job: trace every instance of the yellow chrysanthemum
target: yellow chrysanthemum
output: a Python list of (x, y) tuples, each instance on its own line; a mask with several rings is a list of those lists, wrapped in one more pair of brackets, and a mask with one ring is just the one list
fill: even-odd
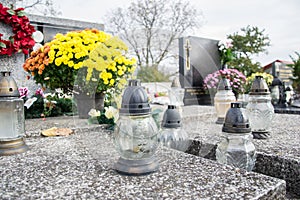
[(110, 85), (113, 86), (115, 82), (115, 80), (114, 79), (110, 79)]
[[(40, 51), (46, 55), (44, 60), (36, 58), (35, 59), (44, 66), (38, 66), (39, 72), (31, 70), (29, 73), (42, 77), (36, 80), (44, 80), (43, 73), (44, 72), (50, 73), (46, 70), (56, 70), (55, 67), (60, 67), (58, 68), (66, 67), (70, 68), (62, 75), (67, 77), (77, 75), (77, 70), (84, 67), (86, 70), (85, 81), (98, 80), (100, 85), (96, 88), (103, 90), (107, 90), (116, 85), (124, 86), (127, 78), (132, 74), (135, 68), (134, 66), (136, 61), (134, 59), (130, 59), (126, 52), (128, 48), (124, 42), (117, 37), (113, 37), (105, 32), (92, 29), (94, 30), (72, 31), (68, 32), (65, 34), (56, 34), (53, 40), (47, 44), (47, 48), (42, 47)], [(27, 62), (26, 68), (31, 69), (35, 69), (35, 67), (31, 66), (31, 62)], [(57, 78), (62, 82), (58, 84), (56, 83), (54, 87), (58, 85), (63, 85), (65, 78), (63, 79)], [(59, 72), (57, 76), (62, 76)], [(51, 65), (51, 68), (46, 66)], [(71, 78), (66, 80), (73, 80)], [(103, 81), (99, 81), (100, 78)]]

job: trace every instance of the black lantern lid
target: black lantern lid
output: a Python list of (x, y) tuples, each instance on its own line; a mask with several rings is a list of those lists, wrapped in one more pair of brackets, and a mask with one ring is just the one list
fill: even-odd
[(287, 86), (285, 89), (285, 91), (291, 91), (293, 90), (289, 87), (291, 86)]
[(271, 86), (282, 86), (283, 84), (283, 82), (276, 76), (275, 76), (272, 82)]
[(123, 94), (122, 98), (122, 102), (120, 110), (120, 114), (129, 115), (142, 115), (149, 114), (151, 113), (151, 109), (148, 101), (148, 97), (146, 92), (144, 88), (140, 85), (140, 80), (136, 80), (132, 79), (133, 80), (129, 80), (128, 86), (126, 88)]
[(251, 89), (249, 95), (266, 95), (270, 94), (268, 86), (266, 82), (262, 76), (255, 76), (255, 78), (252, 84)]
[(233, 133), (247, 133), (251, 132), (251, 129), (249, 124), (249, 120), (247, 116), (245, 114), (242, 109), (242, 103), (238, 102), (234, 102), (236, 103), (231, 103), (231, 108), (227, 111), (224, 124), (223, 125), (222, 131), (224, 132)]
[(177, 110), (175, 105), (168, 105), (168, 109), (165, 111), (162, 122), (162, 127), (169, 128), (177, 128), (181, 126), (181, 117), (178, 111)]
[(220, 80), (219, 84), (218, 85), (218, 90), (231, 90), (230, 83), (228, 79), (224, 77), (223, 76)]
[(11, 72), (4, 71), (6, 72), (0, 72), (0, 97), (19, 97), (20, 95), (16, 82), (12, 76), (11, 77)]

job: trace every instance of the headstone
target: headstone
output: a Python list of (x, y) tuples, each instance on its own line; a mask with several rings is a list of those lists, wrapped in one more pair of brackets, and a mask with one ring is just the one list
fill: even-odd
[(203, 85), (203, 81), (205, 77), (209, 74), (214, 72), (220, 69), (221, 64), (218, 49), (218, 40), (214, 40), (210, 39), (191, 36), (187, 37), (183, 37), (179, 39), (179, 64), (180, 80), (181, 86), (185, 89), (184, 102), (185, 105), (209, 105), (213, 104), (213, 98), (214, 94), (209, 94), (209, 91), (205, 90)]

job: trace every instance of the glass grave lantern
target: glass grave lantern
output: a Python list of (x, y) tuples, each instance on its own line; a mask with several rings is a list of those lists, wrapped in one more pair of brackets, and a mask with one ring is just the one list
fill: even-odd
[(121, 107), (119, 111), (119, 116), (114, 133), (114, 139), (115, 145), (120, 157), (114, 166), (115, 170), (122, 174), (137, 175), (147, 174), (156, 171), (158, 168), (158, 161), (154, 155), (158, 147), (158, 128), (151, 114), (151, 109), (148, 100), (147, 93), (141, 85), (139, 80), (129, 80), (128, 87), (124, 90)]
[(214, 104), (217, 114), (217, 119), (216, 123), (219, 124), (223, 124), (226, 113), (230, 107), (231, 103), (231, 102), (235, 102), (236, 100), (235, 96), (231, 89), (229, 81), (225, 78), (223, 76), (220, 80), (217, 91), (214, 98)]
[(162, 127), (159, 134), (159, 142), (165, 146), (169, 148), (171, 148), (184, 152), (188, 149), (189, 145), (190, 145), (186, 131), (182, 128), (181, 117), (180, 113), (177, 110), (175, 105), (168, 105), (168, 107), (163, 116), (162, 124), (161, 127)]
[(278, 105), (279, 103), (280, 97), (282, 92), (281, 92), (283, 85), (282, 81), (276, 76), (275, 76), (272, 82), (271, 86), (270, 90), (271, 88), (271, 101), (273, 105)]
[(256, 76), (252, 84), (251, 89), (249, 95), (249, 101), (246, 108), (248, 112), (250, 124), (251, 124), (253, 137), (256, 139), (265, 139), (269, 137), (269, 128), (271, 125), (274, 115), (274, 108), (271, 102), (271, 98), (268, 86), (262, 76)]
[(173, 80), (171, 85), (171, 89), (169, 91), (170, 105), (176, 105), (174, 106), (179, 107), (184, 106), (183, 100), (184, 96), (184, 90), (181, 86), (180, 83), (179, 78), (177, 75)]
[(25, 133), (24, 104), (23, 100), (18, 97), (20, 96), (17, 85), (10, 72), (1, 72), (0, 77), (0, 156), (7, 155), (11, 155), (24, 152), (28, 150), (28, 146), (25, 143), (23, 137)]
[(231, 165), (235, 167), (241, 168), (251, 172), (255, 164), (256, 158), (256, 152), (255, 147), (252, 141), (253, 136), (252, 136), (250, 127), (249, 120), (240, 102), (231, 103), (231, 107), (226, 114), (225, 121), (222, 128), (222, 138), (216, 149), (216, 158), (219, 163)]

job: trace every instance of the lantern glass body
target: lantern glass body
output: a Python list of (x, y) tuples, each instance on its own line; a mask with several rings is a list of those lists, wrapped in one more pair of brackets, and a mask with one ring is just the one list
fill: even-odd
[(156, 124), (153, 118), (149, 115), (130, 116), (122, 115), (119, 119), (116, 124), (116, 128), (114, 133), (115, 141), (116, 148), (122, 158), (130, 160), (137, 160), (144, 159), (152, 157), (156, 150), (158, 146), (158, 129)]
[(274, 108), (271, 102), (271, 98), (270, 95), (249, 95), (249, 101), (246, 108), (248, 112), (249, 119), (252, 129), (253, 132), (268, 132), (272, 122), (274, 115)]
[(0, 140), (7, 140), (14, 139), (19, 137), (23, 137), (25, 132), (24, 109), (24, 104), (23, 100), (15, 97), (1, 97), (0, 100)]
[(160, 143), (169, 148), (170, 148), (185, 152), (188, 148), (190, 144), (188, 139), (188, 135), (186, 131), (181, 127), (175, 128), (169, 128), (163, 127), (160, 132), (159, 137), (159, 139)]
[(217, 113), (217, 117), (218, 117), (217, 123), (223, 123), (224, 119), (226, 115), (226, 113), (230, 107), (231, 106), (231, 102), (235, 102), (236, 99), (234, 93), (230, 90), (218, 90), (214, 98), (214, 105)]
[(252, 141), (253, 137), (251, 133), (229, 133), (223, 132), (222, 138), (216, 150), (216, 158), (219, 163), (226, 164), (236, 167), (244, 169), (248, 171), (252, 170), (255, 164), (256, 158), (256, 154), (255, 147)]
[(184, 94), (184, 89), (179, 87), (171, 87), (171, 89), (169, 91), (170, 105), (181, 106), (185, 105), (184, 104), (183, 102)]
[(279, 103), (278, 102), (280, 97), (280, 90), (278, 85), (276, 85), (272, 87), (271, 92), (272, 103), (275, 105)]
[(290, 104), (291, 102), (292, 104), (292, 99), (293, 101), (292, 96), (292, 91), (288, 91), (284, 92), (286, 93), (286, 102)]

